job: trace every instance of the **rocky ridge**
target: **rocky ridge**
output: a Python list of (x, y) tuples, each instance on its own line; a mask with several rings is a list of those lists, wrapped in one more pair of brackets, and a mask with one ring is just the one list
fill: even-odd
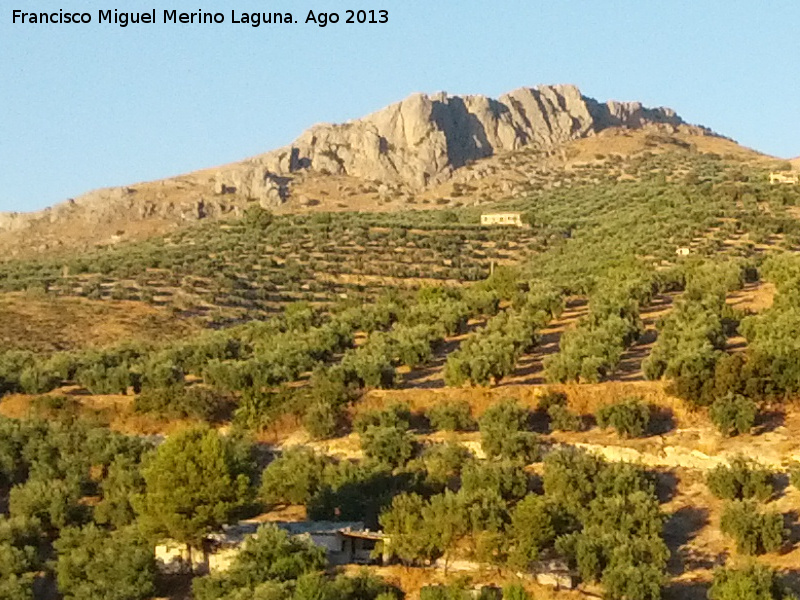
[[(63, 243), (52, 231), (64, 225), (97, 241), (112, 242), (138, 229), (149, 233), (165, 231), (186, 222), (239, 214), (243, 208), (255, 202), (266, 208), (281, 209), (307, 181), (317, 178), (343, 179), (373, 187), (382, 194), (417, 194), (449, 180), (461, 168), (497, 154), (527, 148), (548, 152), (567, 142), (588, 137), (613, 128), (631, 130), (648, 128), (701, 135), (714, 135), (705, 128), (688, 125), (669, 108), (646, 108), (637, 102), (599, 102), (585, 96), (572, 84), (521, 88), (495, 99), (482, 96), (458, 96), (417, 94), (363, 118), (342, 124), (320, 124), (309, 129), (290, 145), (238, 163), (154, 182), (97, 190), (36, 213), (0, 213), (0, 244), (9, 246), (11, 237), (34, 240), (43, 250)], [(295, 208), (307, 207), (310, 202), (298, 193)]]
[(484, 96), (449, 96), (442, 92), (434, 95), (417, 94), (361, 119), (340, 125), (321, 124), (310, 128), (291, 145), (244, 162), (236, 168), (220, 174), (218, 189), (228, 186), (258, 199), (277, 200), (281, 197), (278, 177), (304, 170), (355, 177), (399, 185), (417, 190), (446, 181), (455, 170), (472, 162), (503, 152), (529, 147), (549, 149), (568, 141), (589, 136), (611, 127), (637, 129), (650, 125), (659, 125), (674, 129), (687, 124), (669, 108), (647, 109), (637, 102), (598, 102), (581, 94), (577, 87), (570, 84), (517, 89), (495, 100)]

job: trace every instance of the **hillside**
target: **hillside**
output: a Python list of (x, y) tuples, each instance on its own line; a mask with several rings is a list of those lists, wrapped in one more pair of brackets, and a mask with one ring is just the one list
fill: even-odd
[[(611, 153), (627, 156), (646, 150), (683, 144), (703, 152), (734, 153), (749, 161), (766, 159), (700, 127), (688, 125), (670, 109), (647, 109), (638, 103), (598, 102), (581, 94), (575, 86), (542, 86), (517, 90), (496, 100), (480, 96), (416, 95), (362, 119), (340, 125), (316, 125), (299, 137), (292, 145), (238, 163), (168, 179), (95, 191), (34, 214), (0, 214), (0, 249), (5, 257), (66, 248), (86, 249), (165, 233), (198, 221), (239, 216), (246, 207), (255, 203), (278, 213), (355, 210), (388, 211), (411, 207), (424, 208), (498, 200), (535, 187), (551, 185), (578, 160)], [(657, 137), (667, 135), (665, 144)]]
[[(783, 163), (682, 121), (670, 110), (594, 101), (567, 86), (518, 91), (498, 99), (418, 96), (351, 124), (316, 127), (290, 147), (228, 167), (97, 193), (34, 217), (6, 217), (0, 266), (0, 541), (1, 592), (28, 599), (91, 578), (116, 590), (121, 572), (146, 600), (230, 600), (244, 597), (418, 600), (423, 586), (446, 583), (448, 600), (468, 600), (471, 585), (516, 586), (513, 598), (664, 600), (701, 600), (731, 569), (756, 563), (766, 570), (741, 576), (770, 589), (764, 598), (784, 600), (783, 584), (798, 590), (800, 483), (800, 186), (769, 185), (768, 173)], [(224, 555), (235, 565), (225, 573), (154, 574), (153, 545), (180, 537), (204, 557), (216, 555), (215, 533), (243, 518), (250, 524), (280, 521), (360, 522), (389, 534), (392, 565), (327, 569), (322, 552), (267, 527), (252, 543), (258, 550)], [(523, 226), (483, 225), (482, 213), (519, 211)], [(555, 574), (576, 589), (553, 587)]]

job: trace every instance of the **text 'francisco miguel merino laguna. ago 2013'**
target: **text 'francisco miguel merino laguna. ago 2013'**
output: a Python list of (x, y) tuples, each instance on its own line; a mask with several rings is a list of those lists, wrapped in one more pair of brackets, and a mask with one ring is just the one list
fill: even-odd
[(160, 15), (162, 19), (158, 21), (159, 13), (154, 9), (142, 12), (125, 12), (117, 10), (98, 10), (96, 22), (91, 12), (74, 12), (62, 9), (52, 12), (30, 12), (14, 9), (12, 15), (12, 24), (88, 24), (93, 23), (117, 25), (121, 27), (132, 25), (161, 23), (166, 24), (244, 24), (254, 27), (270, 24), (310, 23), (322, 27), (332, 24), (380, 24), (387, 23), (389, 18), (388, 10), (347, 10), (338, 12), (316, 12), (310, 9), (304, 19), (298, 19), (290, 12), (243, 12), (231, 9), (229, 22), (223, 12), (208, 12), (200, 10), (193, 12), (179, 12), (173, 9), (164, 9)]

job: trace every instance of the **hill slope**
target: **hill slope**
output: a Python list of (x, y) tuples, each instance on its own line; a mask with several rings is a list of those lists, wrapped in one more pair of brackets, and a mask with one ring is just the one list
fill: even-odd
[[(525, 150), (539, 163), (550, 157), (549, 170), (568, 157), (562, 146), (572, 141), (620, 131), (652, 131), (701, 138), (711, 134), (706, 128), (689, 126), (669, 108), (645, 109), (640, 103), (599, 102), (584, 96), (572, 85), (521, 88), (496, 100), (481, 96), (416, 95), (359, 120), (340, 125), (316, 125), (303, 134), (291, 145), (242, 162), (160, 181), (94, 191), (35, 214), (0, 214), (0, 250), (14, 254), (22, 248), (44, 250), (61, 247), (83, 247), (163, 233), (196, 220), (239, 215), (243, 208), (254, 202), (280, 212), (306, 210), (324, 204), (324, 210), (375, 210), (447, 195), (450, 189), (441, 190), (465, 170), (474, 185), (498, 170), (479, 168), (487, 159)], [(497, 190), (492, 186), (488, 191), (496, 198)]]

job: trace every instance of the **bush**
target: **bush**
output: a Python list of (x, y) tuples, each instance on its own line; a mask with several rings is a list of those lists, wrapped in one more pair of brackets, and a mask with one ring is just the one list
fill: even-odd
[(310, 520), (363, 521), (369, 527), (377, 526), (379, 513), (404, 486), (407, 480), (401, 476), (394, 476), (387, 466), (374, 463), (356, 463), (348, 461), (344, 461), (328, 466), (325, 472), (325, 482), (322, 488), (306, 506)]
[[(197, 600), (218, 600), (232, 598), (284, 598), (280, 584), (300, 579), (307, 575), (317, 573), (326, 567), (325, 550), (300, 536), (292, 536), (273, 525), (262, 525), (256, 533), (246, 539), (241, 549), (225, 572), (195, 579), (192, 583), (193, 597)], [(239, 590), (242, 595), (227, 595)], [(264, 592), (264, 597), (253, 591)], [(266, 592), (269, 587), (269, 592), (278, 593), (274, 595)], [(271, 582), (272, 586), (262, 587)]]
[(85, 522), (87, 515), (86, 507), (79, 504), (81, 493), (80, 486), (74, 481), (50, 479), (29, 479), (23, 484), (14, 486), (9, 492), (9, 513), (14, 518), (34, 518), (39, 520), (45, 529), (60, 529), (72, 525), (78, 525)]
[(665, 577), (662, 569), (655, 565), (645, 563), (635, 564), (623, 564), (611, 564), (603, 573), (601, 580), (604, 587), (604, 597), (610, 600), (660, 600), (662, 596), (662, 587), (665, 582)]
[(135, 529), (116, 530), (110, 534), (92, 524), (82, 529), (69, 528), (64, 530), (54, 546), (58, 553), (56, 568), (58, 587), (65, 600), (141, 600), (152, 597), (155, 590), (155, 561), (152, 550)]
[(565, 406), (557, 405), (553, 405), (548, 409), (547, 413), (550, 420), (549, 427), (551, 431), (571, 431), (575, 432), (581, 430), (582, 426), (581, 418), (577, 415), (571, 412)]
[(546, 390), (539, 398), (537, 409), (541, 412), (547, 413), (552, 407), (557, 406), (566, 407), (568, 403), (568, 398), (566, 393), (549, 390)]
[(769, 471), (743, 456), (737, 456), (732, 459), (729, 465), (719, 465), (708, 473), (707, 484), (712, 494), (718, 498), (728, 500), (757, 499), (763, 501), (769, 499), (774, 491), (774, 483), (772, 479), (772, 475)]
[(379, 426), (370, 426), (361, 435), (361, 447), (366, 458), (389, 467), (396, 467), (404, 465), (411, 459), (414, 453), (415, 445), (413, 437), (408, 431), (397, 427)]
[(96, 523), (109, 525), (114, 528), (118, 529), (133, 523), (136, 515), (133, 506), (134, 498), (144, 491), (144, 481), (140, 472), (138, 462), (128, 456), (120, 455), (110, 464), (106, 475), (100, 484), (102, 499), (95, 507), (93, 516)]
[(32, 412), (37, 415), (48, 418), (57, 418), (67, 416), (71, 417), (77, 415), (81, 406), (80, 402), (71, 396), (59, 395), (40, 395), (32, 398), (30, 404)]
[(318, 440), (328, 439), (334, 436), (343, 417), (341, 409), (334, 405), (319, 401), (316, 401), (307, 407), (303, 419), (303, 423), (306, 430), (313, 439)]
[(511, 501), (519, 500), (526, 496), (528, 489), (528, 477), (521, 465), (512, 462), (480, 461), (471, 460), (464, 465), (461, 476), (461, 491), (465, 494), (470, 494), (482, 489), (496, 491), (502, 496), (504, 500)]
[(330, 461), (306, 447), (296, 447), (288, 449), (265, 468), (261, 477), (260, 498), (266, 505), (281, 504), (306, 504), (317, 491), (322, 487), (325, 469)]
[(713, 583), (708, 593), (709, 600), (791, 600), (795, 598), (779, 581), (775, 573), (770, 567), (756, 563), (751, 563), (742, 567), (731, 567), (719, 568), (714, 571)]
[(44, 565), (44, 559), (42, 555), (41, 532), (37, 520), (24, 518), (10, 519), (0, 516), (0, 598), (12, 600), (34, 600), (32, 586), (36, 574)]
[(793, 461), (789, 466), (788, 469), (790, 484), (797, 489), (800, 490), (800, 462)]
[(543, 484), (545, 493), (574, 515), (580, 514), (595, 495), (596, 491), (596, 479), (605, 467), (604, 461), (600, 458), (574, 447), (563, 447), (549, 453), (544, 460)]
[(432, 427), (437, 430), (454, 431), (465, 431), (470, 430), (474, 427), (475, 422), (471, 415), (470, 406), (467, 400), (460, 401), (444, 401), (430, 408), (426, 413)]
[[(463, 467), (473, 459), (472, 453), (464, 446), (455, 442), (438, 443), (425, 447), (421, 457), (415, 461), (417, 466), (424, 472), (426, 484), (440, 490), (447, 486), (455, 488)], [(409, 465), (410, 470), (414, 469)]]
[(640, 437), (648, 431), (651, 415), (650, 407), (643, 402), (640, 397), (629, 397), (617, 402), (600, 408), (597, 413), (597, 422), (600, 427), (605, 428), (611, 427), (620, 435), (624, 437)]
[(229, 397), (213, 388), (203, 385), (192, 385), (188, 387), (173, 386), (162, 388), (149, 388), (137, 396), (134, 402), (134, 407), (137, 412), (151, 412), (164, 416), (176, 418), (192, 418), (209, 422), (214, 422), (223, 419), (227, 413), (231, 403)]
[(531, 597), (522, 585), (517, 583), (511, 583), (503, 587), (502, 594), (502, 600), (530, 600)]
[(757, 404), (752, 400), (740, 395), (729, 394), (722, 398), (715, 400), (711, 406), (709, 412), (710, 419), (721, 433), (726, 436), (749, 433), (754, 425), (757, 414)]
[(411, 416), (410, 411), (407, 405), (400, 403), (394, 403), (381, 410), (374, 410), (362, 412), (356, 416), (353, 423), (353, 427), (355, 431), (361, 434), (365, 433), (370, 427), (391, 427), (407, 430), (410, 426), (410, 420)]
[(738, 552), (751, 555), (777, 551), (781, 548), (788, 533), (784, 526), (783, 516), (779, 513), (772, 511), (764, 513), (760, 512), (757, 505), (752, 501), (737, 501), (730, 501), (724, 508), (720, 523), (720, 530), (734, 539)]
[(488, 408), (481, 417), (479, 421), (482, 446), (488, 457), (526, 458), (534, 458), (527, 453), (533, 451), (536, 444), (535, 436), (527, 431), (529, 415), (528, 411), (517, 404), (513, 399), (503, 399), (498, 403)]
[(547, 550), (553, 548), (556, 538), (568, 530), (571, 520), (556, 502), (544, 496), (529, 494), (516, 504), (511, 514), (511, 522), (508, 534), (510, 541), (509, 562), (512, 567), (526, 571), (530, 569), (531, 563), (539, 560), (542, 553)]

